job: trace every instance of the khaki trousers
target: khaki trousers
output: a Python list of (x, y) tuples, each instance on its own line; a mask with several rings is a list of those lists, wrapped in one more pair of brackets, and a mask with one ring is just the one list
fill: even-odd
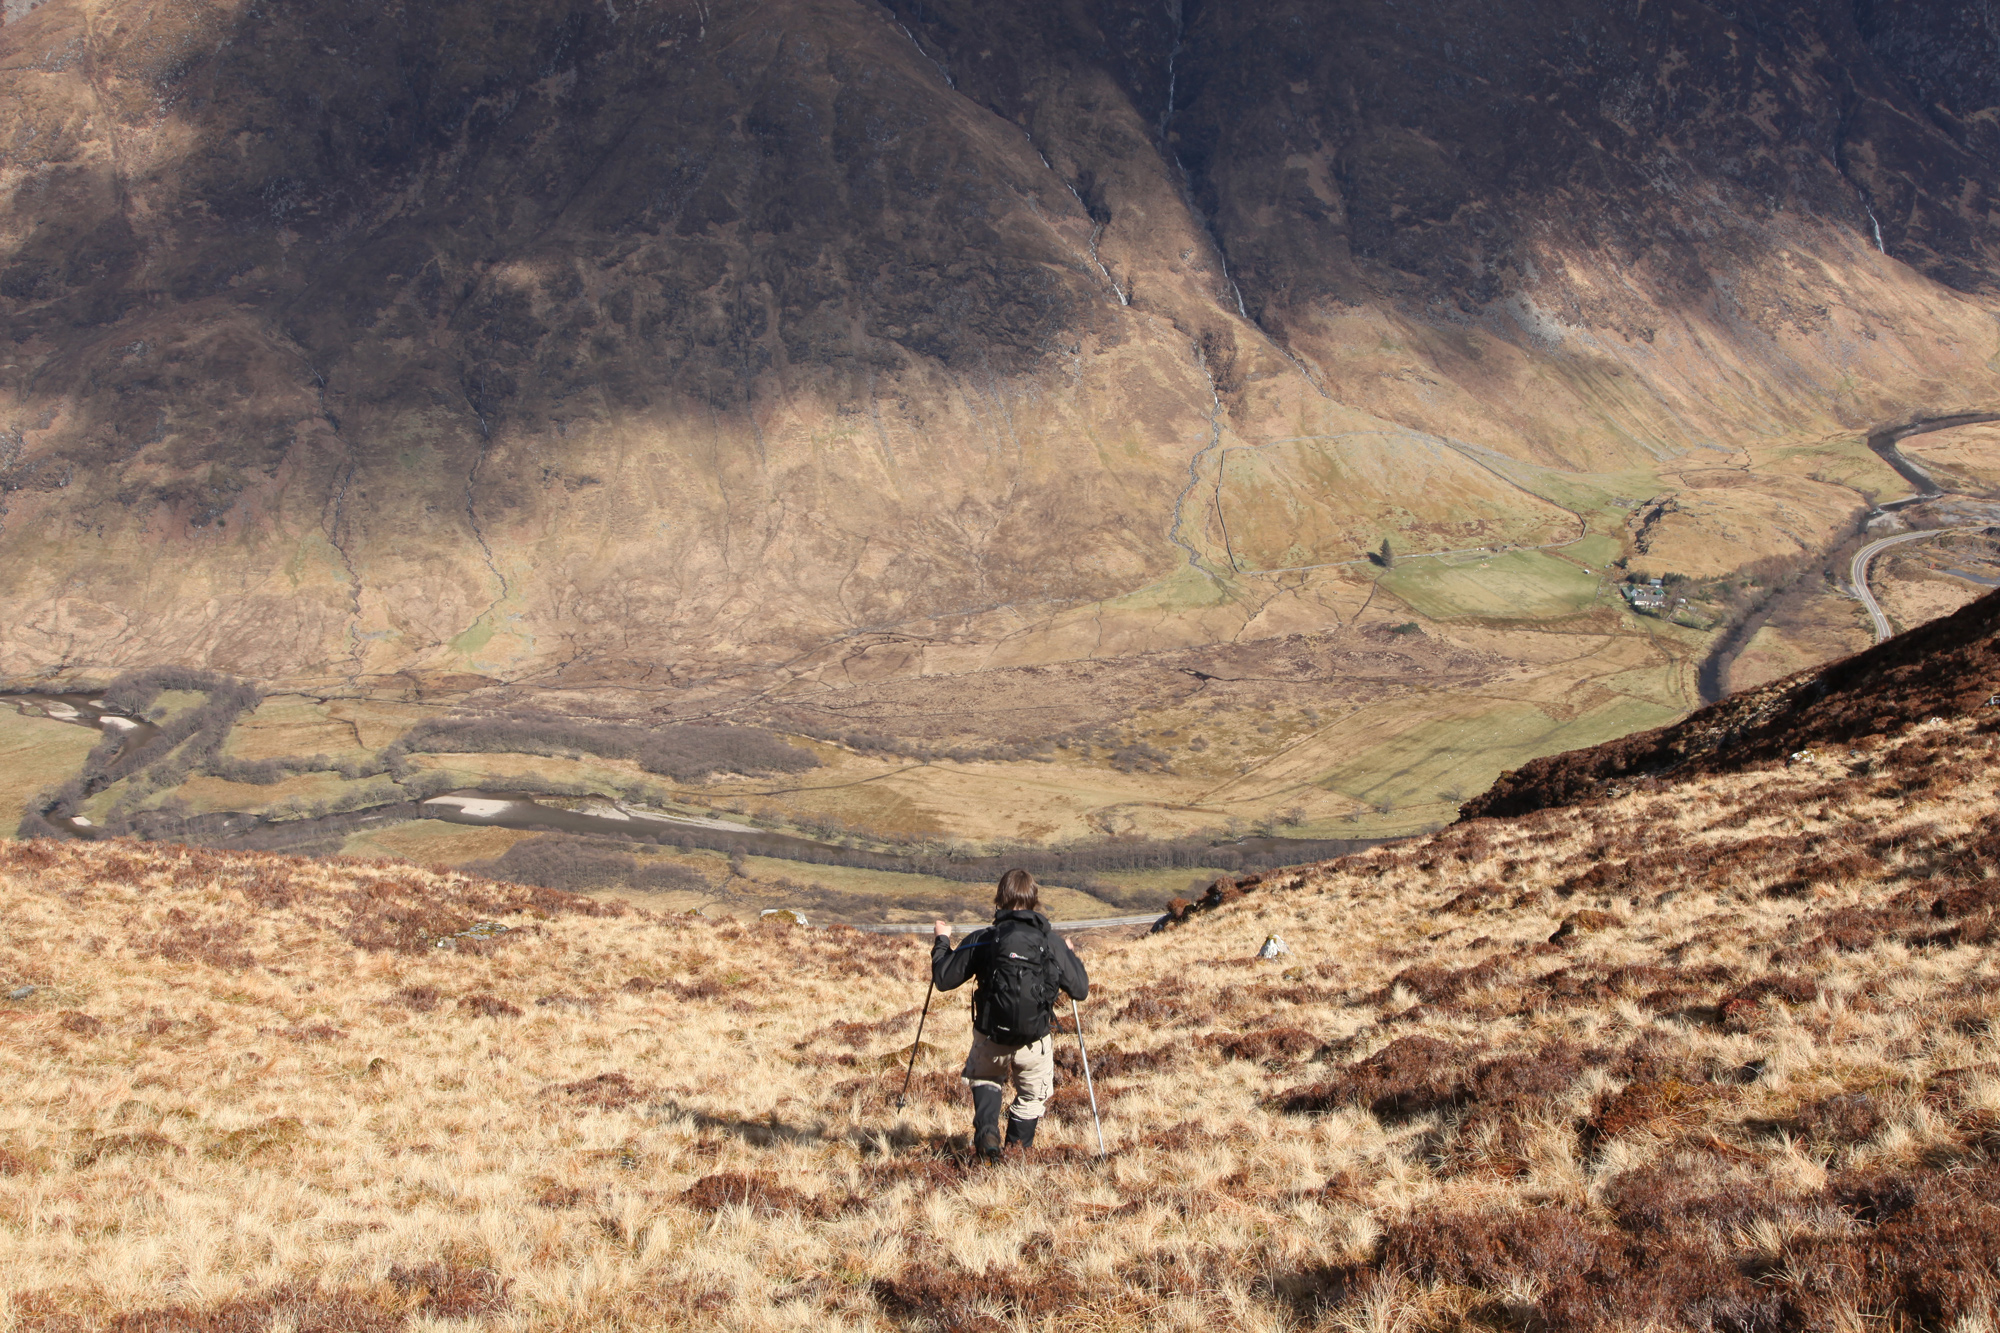
[(1009, 1111), (1011, 1118), (1026, 1121), (1038, 1120), (1054, 1088), (1055, 1067), (1052, 1035), (1026, 1046), (1014, 1047), (1000, 1045), (976, 1032), (962, 1074), (964, 1081), (975, 1088), (984, 1085), (1002, 1088), (1011, 1080), (1016, 1094)]

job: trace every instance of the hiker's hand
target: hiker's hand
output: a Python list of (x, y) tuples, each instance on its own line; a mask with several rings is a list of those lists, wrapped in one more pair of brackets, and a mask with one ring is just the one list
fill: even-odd
[(950, 924), (944, 921), (939, 920), (934, 922), (934, 934), (939, 937), (943, 937), (948, 938), (952, 932), (952, 928)]

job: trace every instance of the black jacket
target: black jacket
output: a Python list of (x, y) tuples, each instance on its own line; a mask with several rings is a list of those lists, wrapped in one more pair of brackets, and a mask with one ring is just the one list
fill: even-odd
[(993, 926), (973, 932), (955, 950), (942, 935), (933, 939), (932, 976), (938, 990), (945, 991), (956, 989), (970, 979), (985, 976), (991, 963), (991, 945), (997, 927), (1006, 921), (1029, 921), (1048, 934), (1051, 950), (1059, 965), (1061, 990), (1080, 1002), (1088, 997), (1089, 985), (1087, 973), (1080, 960), (1039, 912), (1005, 911), (995, 914)]

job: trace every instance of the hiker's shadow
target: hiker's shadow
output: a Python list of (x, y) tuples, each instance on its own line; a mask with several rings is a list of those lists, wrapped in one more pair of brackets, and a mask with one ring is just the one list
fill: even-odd
[(791, 1144), (847, 1144), (865, 1156), (895, 1153), (926, 1152), (937, 1156), (958, 1155), (966, 1147), (964, 1134), (920, 1130), (900, 1120), (888, 1126), (867, 1126), (851, 1123), (837, 1125), (824, 1119), (807, 1122), (786, 1120), (773, 1111), (759, 1117), (743, 1117), (698, 1110), (670, 1098), (653, 1102), (647, 1110), (654, 1120), (684, 1123), (696, 1128), (728, 1134), (760, 1148)]

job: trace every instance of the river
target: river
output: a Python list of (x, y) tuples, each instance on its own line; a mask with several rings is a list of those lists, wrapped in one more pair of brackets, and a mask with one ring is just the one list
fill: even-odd
[[(861, 866), (869, 869), (967, 879), (988, 877), (1018, 860), (1057, 862), (1076, 853), (1028, 852), (1012, 857), (957, 858), (852, 848), (718, 818), (673, 815), (627, 806), (607, 797), (593, 799), (582, 810), (544, 804), (538, 792), (470, 788), (450, 792), (414, 806), (406, 803), (327, 816), (274, 822), (255, 812), (227, 811), (192, 817), (182, 823), (183, 835), (213, 845), (258, 844), (277, 834), (307, 845), (320, 830), (340, 838), (357, 827), (386, 818), (430, 818), (457, 824), (643, 841), (750, 854), (811, 864)], [(101, 692), (0, 693), (20, 711), (122, 737), (111, 763), (150, 742), (160, 729), (154, 724), (103, 709)], [(1214, 844), (1215, 856), (1188, 861), (1192, 847), (1158, 845), (1156, 854), (1191, 865), (1254, 862), (1257, 868), (1286, 862), (1324, 859), (1376, 845), (1382, 840), (1325, 840), (1255, 837)], [(87, 817), (48, 816), (51, 824), (73, 837), (90, 841), (106, 835)], [(1141, 860), (1157, 846), (1137, 843), (1123, 850), (1113, 843), (1105, 849), (1084, 849), (1083, 860), (1118, 859), (1122, 851)], [(1090, 870), (1050, 868), (1048, 874), (1076, 880)], [(1135, 868), (1106, 864), (1094, 869)]]
[(815, 853), (846, 853), (852, 849), (720, 819), (685, 818), (645, 811), (603, 800), (591, 802), (604, 813), (541, 804), (536, 792), (463, 789), (423, 801), (421, 808), (425, 817), (464, 825), (670, 841), (678, 834), (700, 843), (722, 842), (751, 854), (797, 860)]
[[(639, 810), (605, 800), (593, 801), (599, 811), (575, 810), (542, 804), (535, 793), (466, 788), (423, 802), (423, 816), (459, 824), (634, 839), (744, 853), (815, 864), (858, 865), (871, 869), (963, 879), (985, 879), (1023, 861), (1042, 874), (1036, 863), (1065, 853), (1025, 851), (1004, 856), (959, 858), (857, 849), (721, 820), (678, 817)], [(1249, 860), (1270, 865), (1327, 859), (1381, 844), (1385, 839), (1318, 840), (1251, 836), (1209, 846), (1224, 861)], [(1154, 847), (1164, 856), (1169, 845), (1184, 858), (1195, 851), (1184, 844), (1130, 844), (1135, 859)], [(1082, 859), (1117, 856), (1118, 843), (1082, 850)], [(1072, 880), (1089, 875), (1089, 868), (1049, 869), (1046, 874)], [(1188, 866), (1214, 865), (1214, 860), (1191, 859)], [(1105, 865), (1102, 870), (1142, 868)]]

